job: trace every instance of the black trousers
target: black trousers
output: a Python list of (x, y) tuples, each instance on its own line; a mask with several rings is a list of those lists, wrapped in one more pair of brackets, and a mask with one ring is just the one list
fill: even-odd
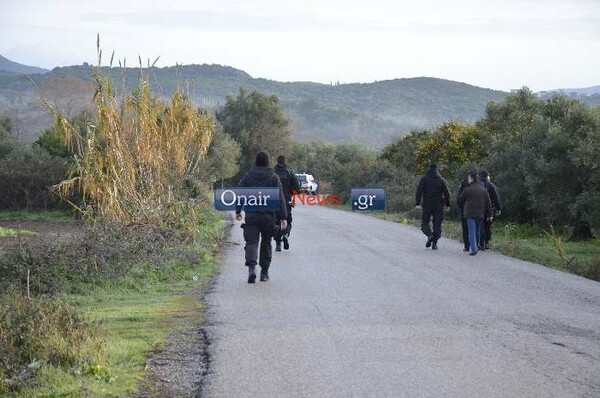
[[(444, 213), (443, 209), (443, 205), (423, 205), (422, 221), (422, 225), (421, 229), (424, 234), (428, 236), (431, 236), (434, 241), (437, 241), (441, 236), (441, 228), (443, 220)], [(433, 231), (432, 231), (430, 223), (432, 219), (433, 225)]]
[(292, 208), (291, 203), (288, 203), (287, 208), (287, 227), (284, 231), (280, 227), (281, 223), (280, 222), (281, 220), (278, 214), (276, 217), (276, 222), (275, 229), (274, 238), (277, 243), (281, 242), (283, 237), (289, 237), (291, 230), (293, 217), (292, 219)]
[[(244, 232), (245, 248), (245, 266), (251, 266), (256, 265), (258, 259), (258, 264), (264, 269), (268, 269), (270, 265), (272, 257), (272, 249), (271, 242), (274, 232), (274, 221), (275, 217), (272, 213), (262, 212), (251, 212), (246, 214), (245, 222), (242, 226)], [(260, 243), (260, 253), (259, 250), (259, 241)]]
[(464, 247), (468, 249), (470, 247), (468, 231), (467, 219), (463, 217), (461, 217), (462, 227), (462, 235)]
[(492, 237), (492, 228), (493, 220), (489, 221), (491, 220), (484, 219), (483, 222), (481, 233), (481, 242), (484, 243), (489, 243)]

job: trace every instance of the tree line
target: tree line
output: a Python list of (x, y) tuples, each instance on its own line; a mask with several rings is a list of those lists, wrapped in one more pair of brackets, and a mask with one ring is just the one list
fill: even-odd
[(272, 155), (287, 154), (289, 165), (298, 172), (309, 172), (315, 175), (329, 191), (347, 200), (351, 187), (385, 187), (388, 200), (387, 211), (398, 212), (412, 210), (416, 183), (429, 164), (435, 162), (451, 187), (457, 187), (471, 168), (486, 169), (492, 176), (504, 203), (505, 217), (510, 221), (543, 225), (574, 226), (574, 238), (592, 238), (592, 228), (600, 226), (600, 109), (561, 94), (541, 99), (526, 87), (500, 101), (488, 103), (484, 116), (472, 125), (452, 119), (433, 129), (414, 130), (377, 151), (359, 144), (333, 144), (322, 142), (292, 142), (289, 126), (279, 109), (276, 97), (242, 91), (236, 98), (228, 97), (226, 104), (217, 114), (224, 133), (241, 145), (242, 170), (249, 167), (254, 153), (261, 149)]
[[(569, 225), (575, 227), (576, 235), (582, 238), (592, 237), (592, 229), (600, 225), (600, 109), (560, 94), (547, 98), (539, 98), (526, 87), (500, 101), (488, 103), (484, 116), (474, 124), (450, 120), (433, 129), (414, 130), (390, 143), (379, 152), (359, 144), (332, 144), (320, 141), (308, 142), (293, 142), (290, 122), (283, 113), (277, 97), (242, 89), (236, 97), (230, 96), (214, 115), (216, 128), (205, 155), (198, 160), (203, 180), (233, 185), (252, 164), (254, 155), (262, 149), (274, 158), (281, 153), (287, 156), (289, 165), (297, 171), (313, 173), (321, 182), (322, 187), (346, 200), (351, 187), (384, 187), (388, 195), (387, 209), (392, 212), (409, 211), (412, 207), (416, 182), (429, 163), (435, 162), (451, 187), (456, 187), (472, 167), (488, 170), (492, 176), (504, 203), (504, 214), (508, 219), (521, 223), (534, 223), (544, 225)], [(68, 158), (72, 154), (61, 144), (55, 129), (49, 129), (33, 146), (49, 154), (48, 159)], [(8, 142), (10, 120), (4, 119), (0, 133), (0, 159), (6, 159)], [(74, 126), (85, 126), (90, 116), (80, 114), (73, 119)], [(7, 173), (13, 166), (0, 164)]]

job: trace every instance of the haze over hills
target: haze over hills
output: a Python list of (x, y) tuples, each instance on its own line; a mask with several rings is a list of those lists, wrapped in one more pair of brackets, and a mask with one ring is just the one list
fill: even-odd
[[(229, 95), (236, 96), (241, 87), (277, 96), (290, 119), (297, 140), (322, 140), (332, 142), (361, 142), (373, 147), (381, 147), (396, 137), (415, 129), (432, 127), (452, 118), (471, 123), (482, 116), (487, 102), (502, 100), (508, 93), (481, 88), (462, 83), (427, 77), (389, 80), (371, 83), (336, 84), (332, 85), (307, 82), (280, 82), (253, 77), (243, 71), (227, 66), (206, 64), (144, 69), (155, 90), (166, 97), (178, 87), (184, 87), (195, 102), (202, 106), (213, 109), (225, 103), (225, 98)], [(97, 67), (87, 65), (54, 68), (49, 74), (29, 75), (40, 88), (55, 80), (69, 78), (73, 81), (90, 81)], [(39, 90), (24, 77), (0, 72), (0, 105), (7, 102), (7, 96), (28, 96), (31, 103)], [(124, 82), (127, 87), (133, 87), (139, 79), (140, 68), (106, 68), (102, 71), (111, 75), (116, 82)], [(34, 126), (22, 125), (23, 139), (34, 140), (45, 127), (38, 124)]]
[[(224, 104), (227, 95), (236, 96), (241, 87), (277, 96), (285, 112), (291, 120), (295, 138), (302, 141), (319, 140), (334, 142), (360, 142), (379, 149), (394, 138), (406, 134), (412, 129), (430, 128), (452, 118), (467, 122), (474, 122), (484, 114), (486, 104), (490, 101), (501, 101), (508, 93), (474, 86), (463, 83), (428, 77), (396, 79), (369, 83), (335, 84), (330, 85), (310, 82), (281, 82), (259, 78), (254, 78), (244, 71), (227, 66), (205, 64), (143, 69), (154, 90), (167, 98), (178, 87), (183, 87), (198, 105), (212, 109)], [(2, 72), (4, 64), (10, 67), (15, 63), (3, 58), (6, 62), (0, 63), (0, 114), (10, 114), (19, 109), (21, 137), (29, 141), (36, 139), (49, 124), (49, 118), (43, 114), (38, 99), (40, 91), (51, 94), (56, 91), (58, 96), (64, 97), (93, 81), (92, 75), (98, 68), (86, 64), (82, 65), (56, 68), (45, 74), (29, 74), (37, 87), (24, 77), (13, 72)], [(111, 75), (116, 83), (132, 88), (140, 77), (140, 68), (113, 68), (103, 67), (101, 71)], [(27, 103), (27, 110), (17, 108)]]
[(600, 85), (588, 87), (580, 88), (565, 88), (546, 91), (550, 93), (561, 92), (568, 94), (574, 93), (575, 94), (592, 96), (590, 95), (600, 94)]

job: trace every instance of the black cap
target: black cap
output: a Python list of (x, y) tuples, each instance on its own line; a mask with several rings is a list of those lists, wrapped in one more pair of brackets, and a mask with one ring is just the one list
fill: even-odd
[(285, 156), (281, 155), (277, 157), (277, 163), (281, 165), (285, 165)]
[(429, 166), (429, 169), (432, 170), (436, 170), (438, 167), (439, 166), (435, 163), (431, 163)]
[(268, 155), (264, 152), (260, 151), (256, 156), (256, 158), (255, 165), (259, 167), (268, 167), (269, 165), (269, 159)]
[(472, 180), (477, 182), (478, 180), (479, 182), (479, 176), (476, 170), (474, 170), (470, 172), (469, 175), (472, 179)]
[(479, 175), (481, 179), (487, 179), (487, 178), (489, 175), (487, 171), (483, 170), (481, 171), (480, 171)]

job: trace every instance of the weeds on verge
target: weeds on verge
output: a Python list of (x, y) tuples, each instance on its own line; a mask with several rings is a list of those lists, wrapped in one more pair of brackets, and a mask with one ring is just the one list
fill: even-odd
[(561, 237), (556, 234), (554, 227), (550, 225), (550, 232), (544, 231), (549, 238), (551, 239), (554, 249), (564, 265), (565, 269), (570, 270), (568, 271), (573, 271), (573, 266), (576, 256), (572, 256), (569, 258), (566, 253)]
[(89, 323), (71, 306), (60, 300), (31, 299), (17, 292), (12, 292), (2, 298), (3, 304), (0, 314), (0, 393), (17, 389), (41, 367), (46, 364), (86, 369), (95, 366), (100, 366), (105, 360), (105, 352), (103, 340), (99, 336), (97, 327)]

